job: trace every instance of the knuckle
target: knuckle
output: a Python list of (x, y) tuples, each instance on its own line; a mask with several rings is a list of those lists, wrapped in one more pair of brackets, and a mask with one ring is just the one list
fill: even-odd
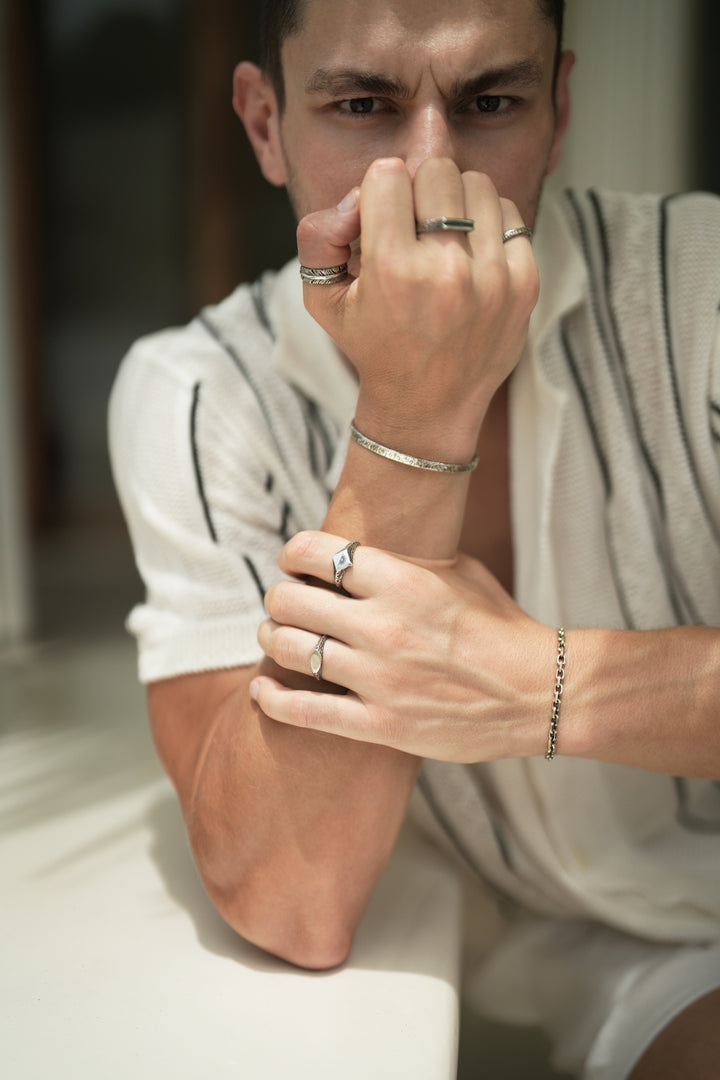
[(317, 541), (313, 533), (309, 531), (302, 531), (295, 534), (287, 543), (283, 551), (283, 565), (290, 567), (299, 564), (312, 557), (317, 548)]
[(396, 656), (407, 648), (407, 631), (402, 622), (393, 615), (380, 615), (377, 620), (373, 633), (373, 639), (381, 644), (383, 654), (387, 656)]
[(297, 243), (299, 248), (317, 245), (324, 242), (324, 212), (320, 211), (309, 214), (301, 219), (297, 227), (296, 236)]
[(507, 264), (504, 259), (498, 256), (487, 261), (484, 267), (482, 282), (482, 300), (484, 308), (490, 315), (500, 312), (504, 307), (508, 299), (509, 293), (510, 277)]
[(459, 175), (459, 169), (453, 160), (448, 157), (433, 157), (427, 158), (420, 162), (415, 177), (415, 184), (419, 177), (432, 181), (437, 178), (441, 178), (453, 174)]
[(293, 694), (288, 707), (288, 719), (294, 726), (308, 728), (313, 727), (312, 718), (313, 715), (311, 701), (305, 694), (297, 693), (299, 694)]
[(267, 614), (276, 620), (281, 612), (282, 600), (282, 583), (278, 583), (270, 587), (265, 595), (265, 607)]
[(519, 285), (519, 289), (521, 297), (525, 304), (530, 308), (534, 307), (539, 297), (540, 287), (540, 277), (537, 265), (534, 260), (528, 262), (524, 268)]
[(283, 667), (290, 668), (294, 662), (295, 656), (295, 650), (293, 646), (293, 636), (290, 630), (285, 627), (279, 627), (274, 630), (270, 637), (271, 656)]
[(466, 189), (468, 188), (481, 197), (491, 197), (498, 198), (496, 187), (488, 174), (478, 170), (469, 170), (463, 174), (463, 179)]
[(267, 614), (272, 615), (274, 608), (275, 610), (276, 597), (278, 586), (277, 584), (272, 584), (266, 592), (264, 598), (264, 607)]
[(473, 288), (473, 282), (472, 265), (462, 244), (458, 242), (456, 237), (453, 237), (438, 250), (438, 259), (443, 283), (452, 289), (463, 293)]

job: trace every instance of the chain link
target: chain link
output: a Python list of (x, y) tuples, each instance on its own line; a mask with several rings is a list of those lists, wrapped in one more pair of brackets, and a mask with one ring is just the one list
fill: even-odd
[(549, 733), (545, 758), (549, 761), (555, 757), (558, 725), (565, 673), (566, 653), (564, 628), (560, 627), (558, 633), (557, 664)]

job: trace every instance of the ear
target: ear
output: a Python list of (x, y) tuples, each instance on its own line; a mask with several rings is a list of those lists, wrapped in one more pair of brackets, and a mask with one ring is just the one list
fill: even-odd
[(563, 139), (569, 123), (571, 111), (569, 85), (569, 76), (575, 62), (575, 54), (571, 51), (566, 51), (561, 54), (557, 75), (555, 90), (555, 129), (546, 171), (546, 176), (552, 174), (560, 159)]
[(253, 63), (243, 62), (235, 68), (233, 80), (233, 108), (243, 123), (263, 174), (268, 181), (277, 186), (283, 186), (287, 180), (280, 136), (280, 115), (276, 94), (267, 75)]

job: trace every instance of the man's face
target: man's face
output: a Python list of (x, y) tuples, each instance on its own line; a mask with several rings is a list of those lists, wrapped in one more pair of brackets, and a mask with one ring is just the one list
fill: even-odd
[[(553, 26), (542, 16), (536, 0), (341, 0), (303, 0), (302, 31), (286, 40), (282, 52), (286, 103), (280, 122), (280, 146), (290, 198), (298, 216), (337, 204), (352, 187), (360, 184), (369, 164), (378, 157), (403, 157), (412, 175), (425, 157), (450, 157), (462, 171), (477, 170), (489, 174), (500, 194), (514, 200), (528, 225), (534, 222), (543, 178), (554, 164), (559, 143), (552, 87), (556, 39)], [(557, 100), (565, 100), (567, 71), (561, 68)]]

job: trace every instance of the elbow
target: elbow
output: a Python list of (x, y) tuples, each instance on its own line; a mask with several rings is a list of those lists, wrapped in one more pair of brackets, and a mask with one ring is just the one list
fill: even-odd
[(319, 860), (309, 866), (276, 852), (275, 857), (243, 849), (235, 837), (230, 841), (214, 832), (208, 833), (196, 815), (189, 823), (189, 834), (196, 865), (208, 895), (223, 918), (240, 936), (255, 946), (298, 967), (310, 970), (329, 970), (344, 963), (350, 952), (354, 935), (371, 889), (351, 877), (333, 862)]
[(201, 873), (209, 897), (226, 922), (245, 940), (264, 951), (300, 968), (317, 971), (336, 968), (345, 962), (350, 952), (354, 934), (361, 912), (349, 912), (346, 904), (329, 890), (320, 894), (316, 887), (305, 892), (301, 887), (291, 891), (263, 882), (245, 879), (220, 887)]
[(229, 900), (213, 899), (222, 916), (237, 933), (256, 947), (299, 968), (315, 971), (331, 970), (340, 966), (347, 960), (352, 946), (354, 928), (341, 919), (319, 919), (316, 913), (305, 910), (295, 902), (272, 900), (261, 904), (237, 894)]
[(352, 942), (352, 935), (343, 933), (329, 933), (325, 930), (318, 932), (284, 935), (276, 941), (272, 940), (264, 947), (266, 951), (295, 966), (309, 971), (327, 971), (340, 967), (347, 959), (350, 953)]

